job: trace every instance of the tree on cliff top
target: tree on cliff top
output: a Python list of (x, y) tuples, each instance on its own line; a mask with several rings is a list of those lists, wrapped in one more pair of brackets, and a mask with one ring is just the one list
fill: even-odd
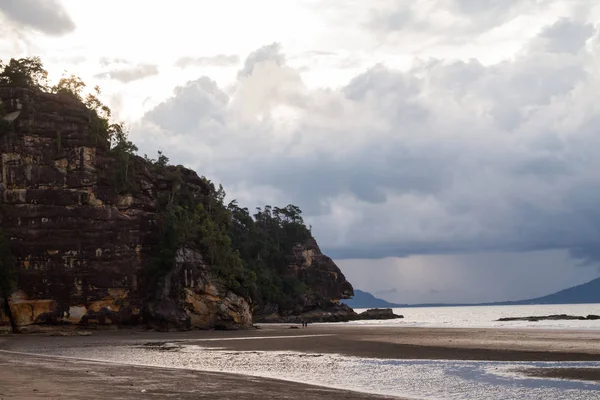
[(139, 149), (128, 138), (128, 134), (122, 123), (111, 123), (111, 109), (100, 100), (101, 91), (99, 87), (95, 86), (93, 91), (84, 96), (84, 90), (87, 86), (81, 78), (73, 74), (64, 74), (57, 84), (52, 87), (48, 86), (47, 73), (39, 57), (31, 58), (11, 59), (6, 64), (0, 60), (0, 87), (17, 87), (69, 96), (84, 104), (91, 111), (90, 130), (98, 142), (98, 145), (107, 147), (117, 161), (114, 180), (119, 192), (131, 191), (135, 188), (131, 180), (131, 175), (129, 166), (131, 157)]
[(84, 104), (95, 116), (93, 123), (95, 130), (101, 137), (109, 141), (111, 149), (117, 148), (120, 152), (131, 154), (137, 151), (137, 147), (127, 138), (127, 133), (122, 123), (111, 123), (111, 109), (99, 99), (101, 92), (99, 87), (95, 85), (93, 93), (88, 93), (84, 98), (84, 90), (87, 86), (80, 77), (73, 74), (64, 74), (57, 84), (52, 87), (48, 86), (48, 72), (44, 69), (42, 61), (38, 56), (17, 59), (11, 58), (6, 64), (0, 59), (0, 87), (14, 87), (27, 88), (33, 90), (72, 96)]
[(39, 57), (33, 57), (31, 58), (25, 58), (17, 59), (11, 58), (6, 65), (0, 59), (0, 86), (21, 87), (37, 90), (48, 91), (47, 81), (48, 73), (44, 68), (42, 63)]
[(233, 247), (238, 253), (244, 262), (245, 266), (255, 274), (257, 282), (256, 293), (256, 301), (259, 306), (271, 303), (278, 304), (281, 310), (291, 310), (298, 301), (298, 296), (306, 293), (308, 285), (291, 272), (289, 268), (292, 251), (295, 245), (304, 243), (312, 237), (301, 216), (301, 211), (297, 206), (289, 205), (284, 208), (274, 207), (267, 205), (263, 208), (257, 208), (256, 212), (252, 217), (247, 208), (240, 208), (235, 200), (229, 203), (228, 208), (232, 216), (230, 235)]

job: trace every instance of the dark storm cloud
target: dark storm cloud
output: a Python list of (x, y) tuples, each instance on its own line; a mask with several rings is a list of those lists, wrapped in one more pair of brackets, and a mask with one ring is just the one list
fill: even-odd
[[(251, 208), (268, 202), (279, 204), (298, 203), (329, 255), (338, 258), (364, 258), (487, 251), (524, 251), (567, 248), (580, 258), (595, 256), (594, 245), (600, 242), (600, 176), (600, 160), (595, 153), (600, 146), (600, 111), (595, 102), (600, 84), (600, 52), (582, 45), (595, 34), (588, 25), (562, 21), (543, 30), (514, 59), (486, 67), (478, 62), (432, 60), (418, 63), (408, 71), (397, 71), (378, 64), (359, 75), (339, 90), (327, 89), (310, 90), (303, 85), (299, 73), (288, 65), (278, 44), (259, 49), (247, 58), (235, 87), (227, 93), (206, 77), (178, 88), (173, 96), (148, 113), (137, 131), (141, 149), (156, 149), (158, 143), (170, 142), (168, 155), (174, 162), (184, 162), (211, 178), (224, 183), (230, 195)], [(568, 39), (556, 32), (574, 32)], [(473, 13), (474, 3), (462, 2)]]
[(144, 64), (131, 67), (127, 67), (115, 69), (95, 75), (96, 78), (111, 79), (117, 80), (123, 83), (127, 83), (138, 80), (146, 78), (152, 76), (158, 75), (159, 71), (157, 66), (152, 64)]
[(74, 23), (59, 1), (55, 0), (0, 0), (0, 12), (10, 19), (18, 24), (35, 29), (49, 35), (62, 35), (73, 31), (76, 27)]
[[(401, 259), (359, 260), (342, 260), (338, 262), (345, 275), (356, 287), (370, 292), (389, 301), (403, 304), (408, 303), (472, 303), (527, 299), (547, 295), (563, 289), (584, 283), (597, 277), (596, 268), (574, 268), (575, 264), (566, 251), (559, 250), (519, 253), (488, 253), (418, 256)], [(391, 286), (397, 291), (378, 291)]]

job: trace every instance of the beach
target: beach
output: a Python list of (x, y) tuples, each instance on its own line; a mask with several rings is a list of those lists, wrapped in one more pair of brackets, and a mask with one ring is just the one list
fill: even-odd
[[(341, 374), (348, 362), (369, 361), (359, 367), (366, 370), (374, 365), (399, 360), (419, 360), (443, 367), (447, 360), (479, 363), (496, 362), (509, 373), (532, 378), (583, 380), (596, 384), (600, 381), (600, 374), (595, 363), (600, 361), (600, 331), (438, 328), (367, 326), (344, 324), (313, 324), (305, 328), (287, 324), (264, 324), (257, 329), (234, 331), (203, 331), (163, 333), (139, 330), (93, 331), (91, 336), (49, 336), (45, 334), (0, 336), (0, 364), (9, 368), (0, 368), (0, 398), (79, 398), (100, 399), (109, 395), (113, 398), (150, 398), (170, 395), (179, 398), (290, 398), (316, 399), (335, 398), (358, 399), (378, 398), (363, 385), (365, 393), (345, 391), (341, 388), (362, 389), (346, 384), (336, 385), (335, 374), (320, 380), (318, 370)], [(552, 363), (553, 368), (538, 368), (536, 363)], [(305, 370), (286, 372), (294, 363)], [(272, 372), (268, 368), (279, 360), (281, 364)], [(323, 382), (321, 387), (307, 384)], [(522, 361), (535, 364), (521, 365)]]
[(46, 399), (84, 399), (88, 400), (168, 398), (185, 399), (230, 399), (253, 400), (274, 398), (281, 399), (305, 399), (309, 400), (342, 399), (356, 400), (361, 399), (381, 399), (385, 397), (347, 391), (343, 391), (273, 379), (257, 379), (249, 376), (195, 371), (178, 369), (135, 366), (126, 366), (96, 362), (59, 359), (49, 357), (29, 356), (0, 353), (0, 399), (17, 399), (21, 400)]

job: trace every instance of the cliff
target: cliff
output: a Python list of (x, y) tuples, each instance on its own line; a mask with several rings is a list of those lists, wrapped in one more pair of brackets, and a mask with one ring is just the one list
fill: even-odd
[[(146, 161), (136, 156), (128, 162), (137, 191), (133, 193), (119, 193), (114, 182), (115, 171), (121, 167), (109, 151), (109, 143), (92, 132), (92, 114), (82, 103), (67, 95), (50, 94), (26, 89), (0, 88), (0, 96), (7, 121), (0, 136), (1, 167), (0, 210), (0, 226), (9, 243), (16, 265), (17, 288), (10, 297), (9, 306), (18, 328), (33, 324), (136, 324), (143, 322), (165, 328), (208, 328), (218, 326), (249, 326), (252, 322), (250, 300), (234, 293), (216, 280), (199, 251), (182, 249), (178, 252), (175, 265), (152, 290), (144, 282), (144, 268), (151, 260), (159, 239), (157, 205), (160, 195), (173, 192), (172, 182), (163, 175), (154, 173)], [(205, 181), (189, 170), (181, 169), (182, 185), (198, 196), (205, 195), (209, 189)], [(0, 323), (8, 324), (8, 317), (5, 312), (0, 315)]]
[[(266, 309), (283, 319), (312, 312), (322, 315), (354, 315), (352, 310), (339, 304), (339, 299), (352, 297), (352, 287), (332, 260), (322, 254), (316, 243), (296, 214), (281, 226), (289, 243), (280, 247), (278, 235), (276, 257), (265, 257), (269, 232), (256, 243), (254, 236), (237, 237), (232, 226), (234, 212), (224, 206), (222, 188), (217, 191), (212, 183), (191, 170), (115, 151), (108, 138), (99, 133), (97, 115), (74, 96), (20, 88), (0, 87), (1, 114), (0, 123), (0, 228), (7, 241), (15, 263), (16, 284), (5, 302), (0, 295), (0, 326), (10, 326), (10, 316), (18, 330), (30, 325), (149, 325), (159, 329), (231, 328), (252, 326), (253, 310), (260, 320)], [(242, 250), (250, 247), (259, 249), (257, 254)]]
[(305, 283), (308, 288), (296, 297), (291, 307), (273, 303), (267, 303), (260, 306), (255, 310), (255, 321), (260, 322), (298, 322), (302, 321), (319, 322), (335, 322), (352, 320), (357, 318), (357, 314), (349, 307), (339, 301), (343, 299), (347, 299), (353, 296), (353, 288), (334, 261), (322, 253), (316, 241), (311, 237), (305, 243), (295, 245), (289, 258), (289, 273), (301, 282)]

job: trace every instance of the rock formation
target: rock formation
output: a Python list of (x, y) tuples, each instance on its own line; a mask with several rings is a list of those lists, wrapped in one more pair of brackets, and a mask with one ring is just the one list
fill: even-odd
[(319, 293), (323, 297), (331, 300), (335, 302), (352, 297), (354, 293), (352, 285), (348, 282), (338, 266), (334, 263), (332, 259), (322, 253), (317, 243), (314, 238), (310, 238), (306, 243), (296, 245), (293, 250), (290, 264), (290, 268), (293, 274), (303, 281), (309, 283), (312, 290)]
[[(183, 191), (194, 199), (211, 195), (211, 184), (191, 170), (181, 167), (165, 167), (159, 172), (149, 161), (133, 155), (123, 164), (114, 154), (106, 137), (97, 134), (93, 112), (73, 96), (12, 87), (0, 87), (0, 225), (16, 264), (16, 286), (6, 305), (0, 295), (0, 328), (14, 324), (17, 329), (32, 325), (128, 325), (145, 324), (160, 329), (251, 327), (253, 310), (263, 320), (312, 315), (312, 320), (347, 320), (356, 314), (348, 307), (339, 304), (339, 300), (352, 297), (352, 287), (332, 260), (322, 254), (314, 239), (295, 245), (284, 275), (293, 275), (306, 284), (306, 290), (290, 309), (280, 310), (278, 305), (262, 304), (256, 311), (249, 294), (231, 288), (212, 266), (199, 248), (187, 247), (177, 249), (171, 268), (153, 286), (149, 286), (145, 272), (155, 256), (160, 240), (159, 199)], [(122, 169), (132, 184), (125, 189), (116, 184)], [(177, 173), (177, 181), (167, 175)]]
[(557, 320), (599, 320), (600, 316), (591, 314), (586, 316), (578, 316), (563, 314), (556, 315), (538, 316), (516, 317), (506, 317), (496, 320), (500, 322), (521, 321), (534, 322), (548, 320), (556, 321)]
[(402, 315), (398, 315), (393, 313), (393, 309), (389, 308), (384, 308), (380, 309), (369, 309), (359, 314), (356, 319), (361, 320), (380, 320), (397, 319), (401, 319), (405, 317)]
[(348, 321), (356, 318), (357, 314), (349, 307), (339, 302), (343, 299), (347, 299), (353, 296), (353, 288), (334, 261), (323, 254), (315, 240), (311, 238), (306, 243), (298, 244), (294, 247), (290, 258), (289, 271), (300, 280), (307, 283), (310, 288), (308, 292), (300, 297), (293, 308), (284, 310), (273, 304), (268, 304), (256, 310), (255, 315), (256, 322), (289, 322), (296, 323), (301, 321), (320, 322), (333, 322)]
[[(17, 287), (10, 297), (9, 306), (17, 327), (33, 324), (137, 324), (143, 321), (164, 328), (208, 328), (218, 326), (250, 326), (252, 322), (250, 301), (230, 291), (216, 280), (198, 252), (190, 249), (180, 249), (175, 268), (164, 278), (157, 296), (150, 296), (141, 279), (143, 270), (157, 241), (157, 198), (163, 192), (171, 190), (171, 182), (163, 176), (152, 173), (143, 159), (135, 156), (130, 163), (135, 182), (139, 189), (134, 193), (119, 193), (114, 184), (116, 161), (109, 153), (109, 142), (94, 135), (91, 112), (80, 102), (68, 95), (51, 94), (16, 88), (0, 88), (5, 124), (0, 136), (1, 167), (0, 196), (0, 223), (16, 261)], [(205, 181), (190, 170), (182, 169), (184, 184), (190, 191), (200, 193), (207, 190)], [(0, 324), (8, 324), (8, 317), (3, 306), (0, 310)]]

